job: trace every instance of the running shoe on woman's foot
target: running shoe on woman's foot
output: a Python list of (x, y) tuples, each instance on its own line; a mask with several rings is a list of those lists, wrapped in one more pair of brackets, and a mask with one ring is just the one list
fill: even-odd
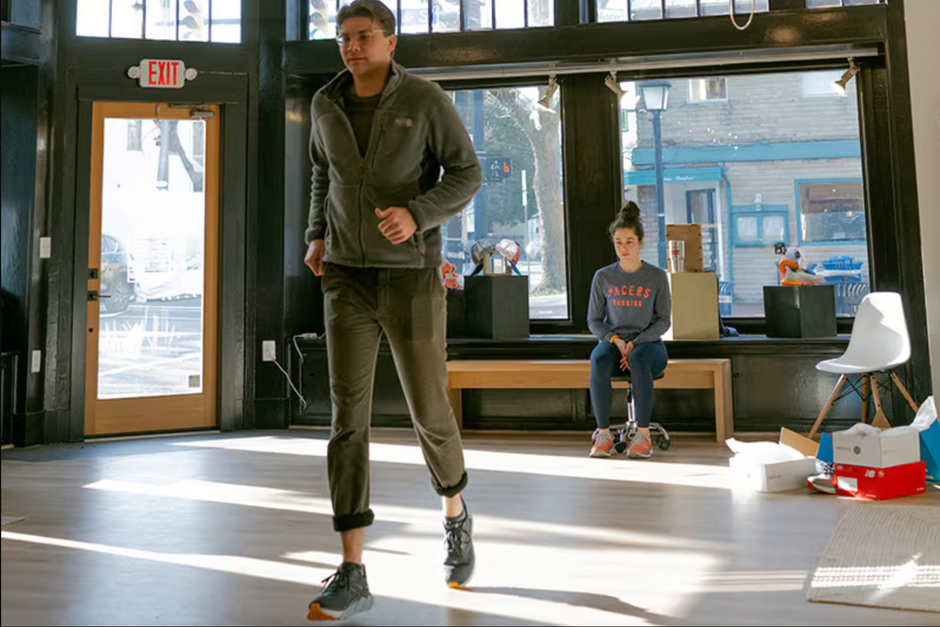
[(653, 454), (653, 446), (651, 437), (643, 432), (638, 432), (634, 437), (627, 451), (628, 458), (641, 459), (650, 458)]
[(615, 444), (612, 436), (609, 431), (603, 431), (599, 429), (594, 432), (592, 437), (593, 443), (590, 456), (594, 458), (609, 458), (613, 453)]

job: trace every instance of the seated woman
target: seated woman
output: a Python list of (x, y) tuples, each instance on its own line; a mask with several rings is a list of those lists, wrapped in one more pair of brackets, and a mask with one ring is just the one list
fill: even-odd
[(667, 351), (661, 337), (670, 327), (671, 299), (667, 277), (664, 271), (643, 261), (640, 255), (644, 234), (639, 207), (631, 201), (622, 208), (609, 229), (619, 261), (597, 271), (594, 277), (588, 316), (588, 326), (600, 342), (593, 352), (590, 391), (598, 428), (594, 433), (590, 457), (611, 457), (615, 445), (610, 430), (610, 418), (613, 396), (611, 379), (621, 371), (629, 370), (635, 403), (638, 431), (626, 452), (630, 458), (650, 458), (653, 450), (649, 429), (654, 402), (654, 376), (664, 371), (668, 360)]

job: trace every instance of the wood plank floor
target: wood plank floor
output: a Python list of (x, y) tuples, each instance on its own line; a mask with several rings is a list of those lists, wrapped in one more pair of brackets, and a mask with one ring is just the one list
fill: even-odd
[[(767, 496), (730, 490), (726, 448), (704, 438), (678, 437), (674, 449), (648, 462), (588, 459), (588, 435), (556, 434), (469, 434), (465, 437), (471, 482), (465, 496), (476, 517), (478, 568), (470, 591), (450, 591), (442, 584), (440, 506), (411, 433), (383, 429), (374, 433), (372, 499), (377, 518), (367, 544), (367, 566), (377, 608), (346, 624), (389, 625), (938, 625), (939, 615), (806, 603), (804, 588), (840, 516), (849, 508), (879, 506), (800, 491)], [(326, 432), (297, 431), (270, 433), (210, 434), (7, 451), (2, 455), (2, 515), (27, 519), (2, 528), (2, 625), (304, 625), (306, 606), (339, 561), (338, 538), (332, 531), (326, 472)], [(940, 489), (930, 494), (891, 503), (940, 507)]]

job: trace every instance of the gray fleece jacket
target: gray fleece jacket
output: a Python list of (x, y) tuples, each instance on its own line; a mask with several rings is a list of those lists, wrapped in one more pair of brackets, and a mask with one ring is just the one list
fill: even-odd
[[(315, 239), (326, 239), (325, 262), (355, 267), (398, 268), (439, 267), (442, 263), (440, 225), (460, 213), (482, 186), (482, 171), (472, 143), (452, 100), (438, 85), (410, 74), (393, 61), (390, 76), (377, 107), (366, 156), (360, 155), (353, 129), (344, 111), (344, 94), (353, 78), (346, 70), (313, 96), (311, 108), (312, 125), (309, 146), (313, 168), (308, 227), (304, 236), (308, 244)], [(419, 229), (410, 240), (395, 246), (381, 234), (375, 208), (386, 209), (392, 206), (407, 207), (412, 214)]]

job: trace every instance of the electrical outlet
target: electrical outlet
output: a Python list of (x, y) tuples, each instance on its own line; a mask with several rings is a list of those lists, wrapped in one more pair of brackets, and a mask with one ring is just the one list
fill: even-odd
[(35, 374), (41, 372), (42, 366), (42, 351), (38, 350), (33, 350), (31, 357), (31, 373)]
[(263, 341), (262, 346), (262, 357), (264, 362), (273, 362), (277, 360), (276, 353), (276, 341)]

